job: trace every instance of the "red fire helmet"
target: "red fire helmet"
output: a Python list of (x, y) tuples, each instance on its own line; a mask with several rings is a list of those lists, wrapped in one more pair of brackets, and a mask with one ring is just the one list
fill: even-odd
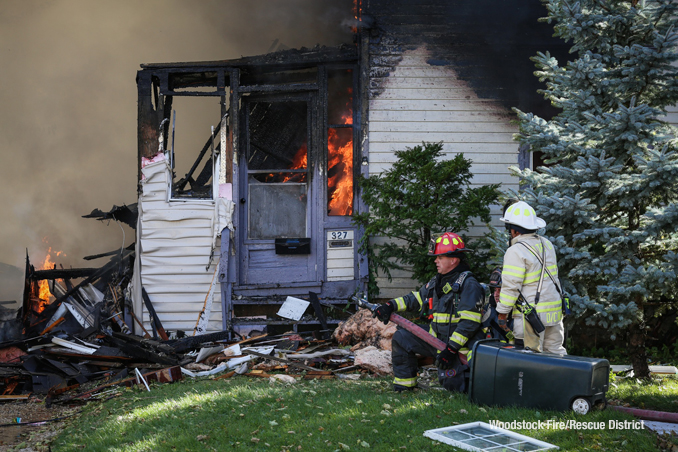
[(444, 255), (454, 257), (458, 257), (463, 253), (472, 251), (466, 247), (461, 237), (455, 233), (450, 232), (446, 232), (432, 238), (429, 245), (428, 255), (433, 256)]

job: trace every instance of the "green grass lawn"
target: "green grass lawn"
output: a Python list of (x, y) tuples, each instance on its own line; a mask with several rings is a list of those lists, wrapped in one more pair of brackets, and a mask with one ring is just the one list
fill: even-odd
[[(400, 394), (392, 393), (390, 378), (351, 380), (302, 380), (292, 385), (237, 375), (229, 379), (188, 379), (171, 384), (153, 385), (150, 393), (140, 388), (120, 389), (119, 396), (104, 402), (90, 402), (79, 417), (70, 420), (68, 426), (51, 445), (53, 451), (216, 451), (229, 450), (252, 451), (344, 451), (348, 450), (401, 451), (455, 450), (451, 446), (435, 442), (423, 436), (425, 430), (476, 421), (558, 421), (603, 422), (607, 428), (609, 421), (634, 420), (631, 416), (610, 410), (598, 411), (582, 416), (569, 412), (538, 411), (533, 409), (481, 407), (470, 403), (465, 395), (455, 394), (435, 388)], [(560, 446), (561, 450), (582, 451), (657, 451), (657, 436), (650, 431), (629, 429), (567, 430), (543, 428), (516, 432)], [(610, 399), (641, 403), (647, 408), (678, 411), (678, 379), (665, 378), (646, 384), (638, 384), (635, 379), (621, 381), (607, 393)]]

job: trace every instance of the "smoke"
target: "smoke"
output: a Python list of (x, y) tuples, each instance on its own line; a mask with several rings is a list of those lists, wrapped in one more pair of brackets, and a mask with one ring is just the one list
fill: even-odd
[[(81, 218), (95, 208), (106, 211), (115, 205), (135, 203), (137, 196), (137, 95), (135, 77), (141, 63), (220, 60), (265, 53), (276, 39), (286, 46), (295, 48), (351, 42), (350, 30), (343, 24), (350, 20), (352, 2), (348, 0), (289, 0), (283, 1), (239, 0), (117, 0), (113, 2), (93, 2), (89, 0), (4, 0), (0, 9), (0, 154), (2, 158), (0, 173), (5, 190), (0, 200), (3, 219), (0, 261), (22, 268), (27, 248), (33, 264), (42, 262), (49, 247), (65, 252), (55, 261), (67, 267), (99, 266), (103, 263), (82, 261), (82, 257), (119, 248), (124, 242), (120, 226)], [(125, 247), (134, 240), (134, 232), (125, 226)]]

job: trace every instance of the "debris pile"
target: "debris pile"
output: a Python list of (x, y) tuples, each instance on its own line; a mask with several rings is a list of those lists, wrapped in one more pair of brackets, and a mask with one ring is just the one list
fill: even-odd
[[(133, 314), (124, 290), (131, 276), (134, 256), (134, 250), (123, 250), (114, 254), (109, 263), (98, 269), (70, 269), (34, 270), (27, 258), (26, 288), (22, 308), (18, 311), (16, 322), (20, 327), (20, 336), (0, 342), (0, 393), (5, 400), (26, 400), (31, 394), (44, 396), (49, 404), (83, 400), (98, 395), (114, 385), (142, 385), (150, 390), (149, 381), (172, 382), (185, 377), (213, 376), (220, 379), (240, 375), (290, 383), (302, 379), (360, 378), (362, 374), (384, 374), (390, 372), (390, 340), (396, 325), (385, 325), (373, 318), (369, 310), (361, 310), (339, 325), (330, 339), (323, 339), (318, 331), (291, 332), (276, 336), (263, 334), (252, 337), (242, 337), (239, 342), (228, 341), (229, 332), (225, 331), (194, 336), (168, 337), (157, 318), (151, 322), (153, 332), (148, 332)], [(144, 337), (135, 335), (124, 319), (129, 313), (144, 331)], [(41, 295), (39, 281), (49, 280), (50, 298)]]

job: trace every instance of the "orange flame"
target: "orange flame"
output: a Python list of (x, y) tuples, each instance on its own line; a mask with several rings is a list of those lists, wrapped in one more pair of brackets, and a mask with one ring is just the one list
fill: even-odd
[[(353, 5), (352, 10), (354, 17), (356, 20), (356, 22), (360, 22), (361, 20), (362, 6), (362, 0), (353, 0)], [(353, 33), (357, 33), (358, 29), (357, 25), (350, 28), (351, 29)]]
[[(303, 169), (307, 167), (307, 156), (308, 152), (307, 149), (307, 143), (304, 143), (298, 150), (293, 159), (292, 166), (288, 169)], [(286, 182), (293, 178), (297, 178), (301, 175), (297, 174), (292, 174), (285, 177), (281, 182)]]
[[(38, 280), (39, 290), (39, 298), (45, 302), (38, 311), (41, 312), (43, 307), (48, 303), (50, 299), (51, 293), (49, 289), (49, 285), (47, 280)], [(49, 247), (45, 258), (40, 269), (41, 270), (47, 270), (55, 268), (55, 263), (52, 259), (52, 254), (53, 252), (51, 247)], [(62, 254), (66, 255), (61, 251), (56, 251), (55, 254), (56, 257), (61, 256)]]
[[(353, 144), (352, 129), (342, 129), (350, 132), (348, 139), (344, 136), (340, 136), (337, 128), (330, 128), (328, 132), (328, 165), (329, 173), (335, 173), (328, 177), (328, 191), (330, 198), (328, 206), (329, 211), (329, 215), (351, 215), (353, 207)], [(346, 106), (347, 111), (342, 116), (343, 124), (353, 124), (352, 109), (349, 102)], [(348, 93), (352, 93), (351, 88)]]

